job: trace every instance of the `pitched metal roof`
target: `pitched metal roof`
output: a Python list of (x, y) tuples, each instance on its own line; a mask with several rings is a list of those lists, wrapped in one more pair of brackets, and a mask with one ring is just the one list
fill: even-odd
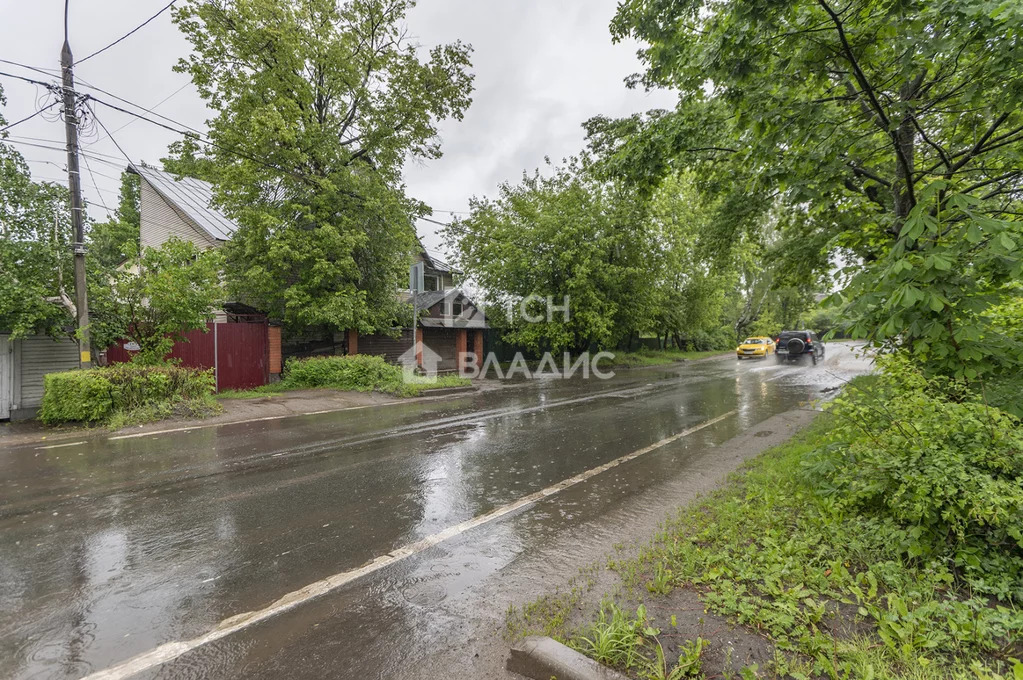
[(434, 253), (424, 248), (423, 253), (426, 257), (428, 261), (427, 263), (435, 270), (442, 273), (461, 273), (442, 260)]
[(419, 309), (428, 309), (446, 298), (449, 293), (453, 293), (457, 297), (461, 293), (456, 289), (446, 291), (428, 291), (417, 293), (415, 297), (416, 304)]
[(238, 227), (236, 223), (220, 211), (213, 207), (213, 188), (208, 182), (190, 177), (182, 177), (178, 179), (173, 175), (151, 167), (133, 164), (131, 168), (150, 184), (157, 193), (215, 240), (225, 241), (230, 239)]

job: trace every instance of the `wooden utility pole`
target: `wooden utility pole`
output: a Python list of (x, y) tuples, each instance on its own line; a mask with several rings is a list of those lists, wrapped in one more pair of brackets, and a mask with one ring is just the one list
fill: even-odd
[(91, 355), (89, 335), (89, 318), (87, 294), (84, 231), (84, 209), (81, 190), (79, 164), (77, 99), (74, 87), (73, 67), (74, 63), (67, 33), (67, 4), (65, 18), (65, 39), (61, 54), (63, 89), (62, 87), (67, 148), (67, 157), (73, 236), (75, 299), (80, 357), (80, 368), (87, 368), (91, 367)]

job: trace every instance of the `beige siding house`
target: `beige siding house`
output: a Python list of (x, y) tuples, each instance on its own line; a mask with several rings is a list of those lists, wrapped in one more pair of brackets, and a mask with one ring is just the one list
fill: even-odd
[(213, 198), (213, 191), (211, 185), (199, 179), (184, 177), (177, 179), (171, 174), (145, 165), (132, 165), (128, 170), (140, 175), (140, 207), (141, 219), (140, 240), (141, 246), (159, 247), (173, 236), (188, 241), (203, 249), (218, 247), (231, 238), (237, 226), (231, 219), (211, 206)]

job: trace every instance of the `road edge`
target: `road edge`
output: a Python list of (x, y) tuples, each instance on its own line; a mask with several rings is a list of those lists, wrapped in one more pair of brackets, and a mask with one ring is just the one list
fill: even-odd
[[(822, 411), (808, 406), (800, 406), (771, 416), (746, 428), (738, 434), (715, 446), (715, 451), (740, 450), (734, 455), (723, 456), (723, 469), (715, 471), (716, 480), (684, 502), (674, 505), (675, 509), (724, 487), (732, 477), (751, 462), (768, 451), (789, 442), (813, 423)], [(505, 665), (506, 671), (537, 680), (548, 680), (556, 676), (560, 680), (623, 680), (626, 676), (579, 653), (552, 638), (541, 636), (526, 636), (514, 641)], [(561, 666), (571, 655), (581, 656), (590, 662), (589, 666)], [(630, 545), (625, 549), (638, 549), (646, 540), (642, 539)], [(777, 438), (770, 435), (780, 431), (779, 424), (784, 425), (784, 436)], [(566, 675), (565, 667), (571, 669), (574, 674)], [(538, 644), (541, 639), (550, 640), (550, 643)], [(525, 673), (518, 668), (525, 669), (534, 674)], [(532, 639), (532, 644), (525, 644)], [(528, 665), (523, 657), (528, 658)]]

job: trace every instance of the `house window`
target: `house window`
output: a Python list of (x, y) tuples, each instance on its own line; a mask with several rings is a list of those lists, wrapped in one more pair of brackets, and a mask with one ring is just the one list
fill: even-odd
[(424, 291), (439, 291), (439, 285), (437, 276), (427, 275), (424, 278)]
[(453, 316), (461, 316), (463, 311), (463, 307), (462, 303), (458, 302), (453, 302), (451, 308), (451, 312)]

